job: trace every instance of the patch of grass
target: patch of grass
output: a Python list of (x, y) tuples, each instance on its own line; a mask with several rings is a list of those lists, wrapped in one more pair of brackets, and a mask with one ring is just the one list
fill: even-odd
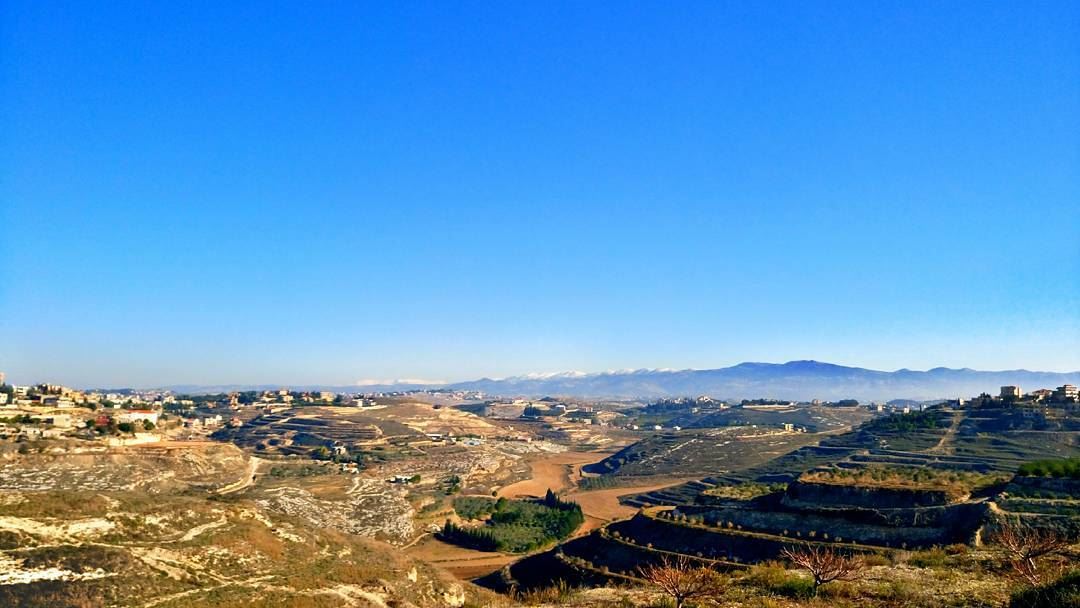
[(736, 485), (730, 485), (720, 486), (707, 489), (702, 493), (706, 495), (723, 499), (740, 500), (751, 500), (758, 497), (782, 491), (786, 488), (786, 484), (776, 483), (767, 484), (763, 483), (749, 482)]
[(1005, 473), (984, 473), (935, 469), (923, 467), (877, 466), (869, 466), (858, 469), (847, 469), (835, 468), (804, 473), (799, 477), (800, 481), (835, 485), (892, 488), (921, 491), (944, 491), (954, 496), (964, 495), (979, 489), (1007, 481), (1010, 476)]
[(938, 547), (925, 550), (914, 552), (908, 560), (909, 564), (922, 568), (939, 568), (944, 566), (948, 560), (948, 556), (945, 550)]
[(496, 500), (492, 498), (467, 496), (454, 498), (453, 503), (453, 507), (458, 516), (466, 520), (479, 520), (484, 519), (492, 514), (496, 508)]
[(512, 594), (515, 600), (527, 605), (554, 604), (558, 605), (565, 604), (571, 599), (575, 591), (566, 581), (559, 579), (551, 586)]
[(781, 564), (774, 562), (766, 562), (751, 567), (743, 578), (743, 582), (762, 590), (777, 595), (797, 599), (807, 599), (813, 597), (814, 593), (813, 581), (789, 571)]
[(27, 499), (16, 503), (0, 505), (0, 514), (19, 517), (55, 517), (59, 518), (97, 516), (102, 516), (108, 512), (110, 504), (107, 498), (95, 492), (46, 491), (42, 492), (27, 493)]

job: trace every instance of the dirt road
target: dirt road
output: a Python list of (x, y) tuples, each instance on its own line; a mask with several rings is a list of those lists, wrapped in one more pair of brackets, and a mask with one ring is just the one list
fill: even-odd
[(220, 495), (225, 495), (237, 492), (247, 488), (254, 484), (258, 468), (263, 461), (259, 458), (253, 456), (249, 458), (248, 466), (244, 476), (238, 481), (219, 488), (216, 493)]

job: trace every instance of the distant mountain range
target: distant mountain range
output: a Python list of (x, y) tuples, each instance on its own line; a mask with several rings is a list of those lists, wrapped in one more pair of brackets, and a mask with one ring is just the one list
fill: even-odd
[[(404, 383), (356, 386), (292, 386), (292, 390), (331, 390), (339, 392), (376, 392), (433, 389), (474, 390), (493, 395), (538, 397), (547, 395), (587, 398), (611, 398), (624, 399), (706, 395), (726, 399), (770, 398), (800, 400), (820, 399), (827, 400), (847, 399), (872, 400), (908, 399), (925, 400), (974, 396), (985, 391), (996, 395), (1001, 385), (1018, 385), (1025, 391), (1041, 388), (1053, 388), (1067, 383), (1080, 385), (1080, 371), (1063, 373), (1022, 370), (984, 371), (940, 367), (924, 371), (903, 369), (891, 372), (844, 366), (814, 361), (794, 361), (786, 363), (743, 363), (727, 368), (700, 370), (641, 370), (592, 373), (573, 372), (538, 374), (435, 385)], [(242, 385), (198, 386), (186, 385), (167, 387), (177, 392), (196, 393), (276, 389), (277, 385)]]

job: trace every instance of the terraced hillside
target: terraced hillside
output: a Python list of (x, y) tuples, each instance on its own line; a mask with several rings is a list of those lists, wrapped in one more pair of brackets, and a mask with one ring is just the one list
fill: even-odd
[(713, 475), (723, 472), (734, 472), (760, 465), (801, 447), (818, 443), (831, 435), (862, 424), (874, 416), (867, 408), (810, 406), (792, 406), (763, 408), (741, 407), (695, 412), (687, 405), (674, 410), (662, 409), (665, 429), (645, 437), (601, 462), (586, 469), (589, 473), (617, 477)]
[(716, 411), (685, 414), (673, 418), (670, 423), (684, 427), (705, 428), (732, 426), (748, 426), (752, 425), (775, 428), (789, 424), (812, 433), (835, 431), (857, 426), (873, 418), (876, 414), (866, 407), (854, 406), (849, 407), (796, 405), (780, 408), (756, 408), (752, 406), (734, 407)]
[[(941, 551), (940, 547), (979, 547), (1006, 524), (1048, 529), (1080, 539), (1080, 487), (1075, 479), (1038, 475), (1039, 467), (1025, 467), (1026, 474), (1014, 475), (1023, 459), (1080, 456), (1080, 435), (1069, 418), (1048, 429), (1044, 421), (1027, 421), (1012, 411), (958, 411), (940, 408), (925, 412), (877, 419), (851, 432), (829, 437), (818, 445), (804, 447), (763, 464), (628, 498), (624, 502), (641, 508), (635, 517), (606, 525), (589, 536), (571, 540), (552, 551), (530, 557), (480, 581), (494, 589), (546, 587), (556, 578), (590, 585), (639, 579), (641, 565), (681, 555), (724, 571), (740, 571), (753, 564), (779, 559), (786, 547), (818, 547), (876, 556), (874, 560), (897, 560), (897, 551)], [(1071, 470), (1051, 463), (1046, 471)]]
[(693, 504), (703, 489), (753, 482), (764, 483), (788, 483), (806, 471), (825, 466), (858, 467), (873, 464), (914, 466), (963, 471), (1014, 471), (1026, 461), (1044, 458), (1062, 458), (1080, 454), (1080, 422), (1074, 417), (1049, 425), (1016, 411), (1006, 409), (958, 410), (936, 408), (923, 412), (878, 418), (850, 432), (822, 437), (815, 445), (807, 445), (766, 462), (741, 468), (731, 467), (721, 473), (703, 477), (700, 481), (627, 498), (627, 503), (636, 506)]
[(421, 437), (422, 433), (394, 420), (385, 420), (357, 408), (327, 408), (307, 407), (260, 415), (249, 420), (242, 427), (223, 429), (214, 434), (215, 439), (230, 441), (242, 447), (256, 449), (265, 452), (283, 454), (307, 455), (313, 448), (336, 444), (354, 446), (372, 442), (384, 438), (402, 437)]
[(737, 470), (761, 464), (808, 444), (817, 442), (821, 438), (815, 434), (775, 429), (736, 426), (732, 427), (701, 429), (686, 429), (653, 434), (586, 468), (587, 473), (613, 477), (620, 483), (631, 483), (637, 478), (703, 475), (725, 470)]

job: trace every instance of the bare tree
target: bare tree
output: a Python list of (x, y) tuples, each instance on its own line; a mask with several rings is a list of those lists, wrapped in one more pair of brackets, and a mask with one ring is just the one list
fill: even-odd
[(808, 544), (802, 547), (786, 547), (781, 551), (781, 555), (798, 566), (810, 572), (814, 580), (814, 593), (816, 594), (819, 587), (824, 584), (835, 581), (847, 581), (854, 580), (860, 577), (865, 569), (865, 562), (861, 557), (842, 553), (827, 547), (812, 546)]
[(681, 555), (672, 561), (665, 557), (660, 564), (652, 564), (639, 568), (640, 575), (647, 581), (660, 589), (674, 600), (676, 608), (682, 608), (686, 600), (696, 600), (713, 599), (723, 594), (727, 584), (726, 579), (713, 569), (695, 564), (688, 556)]
[(1069, 546), (1068, 540), (1053, 530), (1033, 528), (1005, 521), (992, 536), (990, 540), (1000, 546), (1004, 552), (1007, 560), (1014, 572), (1030, 585), (1036, 586), (1044, 581), (1044, 558), (1062, 554)]

